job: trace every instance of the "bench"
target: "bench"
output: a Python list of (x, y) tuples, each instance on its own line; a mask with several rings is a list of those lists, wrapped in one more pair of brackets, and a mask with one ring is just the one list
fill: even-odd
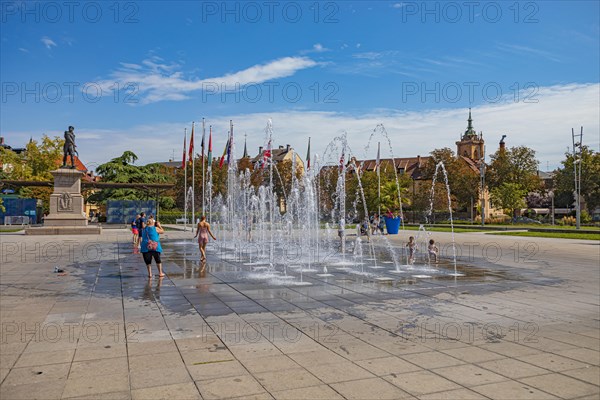
[(189, 222), (188, 218), (177, 218), (176, 220), (176, 224), (183, 223), (188, 224), (186, 223), (190, 223)]

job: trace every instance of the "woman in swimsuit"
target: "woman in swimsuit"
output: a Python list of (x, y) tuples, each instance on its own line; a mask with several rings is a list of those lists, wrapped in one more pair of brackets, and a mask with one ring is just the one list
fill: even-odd
[(201, 261), (206, 261), (206, 246), (209, 239), (209, 235), (215, 240), (217, 239), (213, 234), (210, 229), (210, 224), (206, 222), (206, 217), (203, 215), (200, 220), (200, 221), (197, 225), (196, 235), (194, 237), (198, 237), (198, 242), (201, 253)]

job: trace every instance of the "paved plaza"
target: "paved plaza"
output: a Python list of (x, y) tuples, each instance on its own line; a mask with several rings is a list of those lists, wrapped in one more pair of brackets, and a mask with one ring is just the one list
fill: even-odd
[[(290, 280), (269, 281), (250, 273), (254, 267), (236, 261), (232, 253), (211, 243), (207, 265), (203, 269), (191, 233), (171, 230), (163, 236), (165, 279), (147, 279), (142, 257), (132, 246), (129, 231), (105, 228), (101, 236), (27, 236), (19, 233), (1, 234), (0, 300), (1, 336), (0, 399), (225, 399), (599, 399), (600, 390), (600, 242), (484, 235), (480, 233), (456, 233), (459, 277), (419, 275), (406, 270), (395, 273), (393, 264), (382, 264), (370, 273), (352, 273), (331, 266), (326, 277), (289, 268)], [(374, 238), (375, 247), (402, 249), (409, 232), (388, 239)], [(452, 270), (448, 257), (450, 233), (433, 233), (446, 255), (438, 268)]]

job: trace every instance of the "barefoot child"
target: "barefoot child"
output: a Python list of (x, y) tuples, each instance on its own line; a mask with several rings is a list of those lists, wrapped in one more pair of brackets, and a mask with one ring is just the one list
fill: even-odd
[(428, 248), (428, 252), (430, 260), (433, 260), (434, 264), (438, 262), (438, 258), (439, 250), (435, 243), (435, 242), (432, 238), (429, 242)]
[(409, 238), (409, 242), (407, 243), (405, 247), (407, 247), (409, 250), (409, 258), (408, 260), (409, 264), (413, 264), (414, 262), (414, 257), (416, 250), (416, 243), (413, 236), (410, 236)]

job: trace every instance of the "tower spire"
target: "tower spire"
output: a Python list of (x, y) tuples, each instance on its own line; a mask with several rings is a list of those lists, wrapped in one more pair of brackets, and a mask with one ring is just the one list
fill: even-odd
[(247, 135), (245, 133), (244, 136), (244, 150), (242, 158), (248, 158), (249, 156), (247, 150), (246, 139)]
[(463, 139), (471, 136), (475, 136), (477, 135), (476, 132), (473, 127), (472, 120), (471, 112), (471, 108), (469, 108), (468, 126), (463, 136)]

